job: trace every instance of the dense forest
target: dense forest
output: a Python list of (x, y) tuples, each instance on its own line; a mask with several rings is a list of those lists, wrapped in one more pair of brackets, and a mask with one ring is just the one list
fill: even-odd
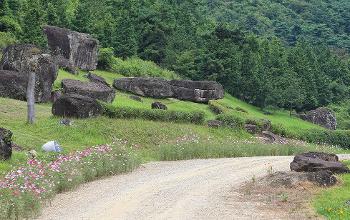
[(350, 1), (346, 0), (142, 0), (1, 0), (0, 11), (0, 47), (13, 42), (33, 43), (45, 48), (46, 44), (41, 27), (46, 24), (69, 28), (77, 31), (89, 33), (99, 39), (101, 48), (110, 48), (101, 51), (112, 51), (114, 55), (124, 59), (135, 56), (152, 61), (162, 66), (175, 71), (183, 77), (198, 80), (216, 80), (224, 85), (225, 89), (233, 95), (260, 107), (280, 107), (299, 110), (306, 110), (343, 101), (350, 98), (350, 63), (348, 54), (350, 50)]

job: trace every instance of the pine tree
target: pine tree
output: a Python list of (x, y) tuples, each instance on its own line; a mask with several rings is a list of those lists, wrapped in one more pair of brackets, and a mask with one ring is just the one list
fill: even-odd
[(59, 23), (59, 18), (57, 14), (55, 6), (50, 2), (47, 5), (47, 23), (50, 25), (57, 26)]
[(24, 17), (23, 32), (23, 36), (22, 38), (23, 42), (28, 43), (34, 44), (38, 46), (45, 47), (46, 43), (46, 41), (42, 33), (42, 27), (45, 21), (45, 13), (39, 0), (31, 0), (28, 4), (28, 9), (25, 14)]

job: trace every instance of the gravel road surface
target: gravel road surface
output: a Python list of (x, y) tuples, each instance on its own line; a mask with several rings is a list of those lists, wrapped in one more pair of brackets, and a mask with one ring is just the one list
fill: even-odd
[(98, 220), (121, 219), (125, 220), (162, 219), (192, 220), (198, 219), (283, 219), (287, 216), (280, 216), (276, 213), (260, 213), (256, 208), (254, 203), (242, 202), (239, 198), (240, 194), (236, 190), (246, 181), (251, 181), (253, 177), (258, 178), (267, 174), (272, 167), (273, 171), (288, 171), (292, 157), (253, 157), (248, 158), (217, 159), (168, 162), (154, 162), (146, 164), (133, 172), (85, 184), (74, 191), (57, 195), (49, 207), (44, 209), (40, 220)]

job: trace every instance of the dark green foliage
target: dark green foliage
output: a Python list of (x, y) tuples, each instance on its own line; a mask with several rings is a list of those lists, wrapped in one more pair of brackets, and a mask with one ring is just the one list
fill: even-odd
[(347, 149), (350, 149), (350, 131), (346, 130), (338, 130), (334, 131), (328, 130), (313, 130), (306, 133), (301, 137), (298, 137), (304, 140), (312, 143), (325, 144), (336, 146)]
[(221, 114), (217, 116), (216, 119), (223, 122), (224, 125), (228, 127), (238, 129), (236, 128), (243, 129), (245, 124), (245, 120), (242, 118), (236, 115), (232, 114)]
[(98, 64), (98, 68), (105, 70), (112, 70), (113, 66), (114, 59), (114, 55), (113, 48), (101, 48), (99, 51)]
[(116, 107), (112, 105), (108, 104), (103, 104), (104, 110), (104, 115), (105, 115), (111, 118), (128, 119), (142, 119), (156, 121), (174, 122), (179, 123), (183, 123), (204, 124), (205, 116), (203, 112), (185, 112), (175, 111), (155, 110), (151, 110), (153, 109), (148, 110), (136, 108), (120, 107)]
[[(45, 48), (46, 42), (41, 30), (44, 24), (56, 25), (91, 34), (99, 40), (101, 48), (112, 48), (114, 54), (124, 60), (136, 57), (151, 61), (176, 72), (184, 78), (196, 80), (215, 80), (221, 83), (230, 94), (262, 108), (270, 106), (300, 111), (343, 101), (350, 98), (350, 66), (348, 53), (350, 49), (350, 1), (346, 0), (331, 1), (327, 0), (304, 0), (282, 1), (270, 0), (247, 1), (197, 0), (186, 1), (158, 0), (35, 0), (31, 1), (13, 0), (3, 0), (0, 9), (0, 32), (9, 32), (23, 42), (36, 44)], [(99, 68), (111, 69), (111, 49), (107, 51), (103, 49)], [(142, 73), (141, 75), (153, 75)]]

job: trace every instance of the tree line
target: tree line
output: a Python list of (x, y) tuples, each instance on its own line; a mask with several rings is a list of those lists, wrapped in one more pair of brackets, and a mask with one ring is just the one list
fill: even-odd
[(349, 98), (350, 75), (350, 64), (347, 54), (350, 32), (349, 14), (346, 9), (350, 9), (350, 3), (346, 0), (333, 1), (321, 0), (313, 1), (297, 0), (290, 1), (280, 0), (228, 1), (208, 0), (38, 0), (2, 0), (0, 7), (0, 40), (3, 34), (10, 35), (19, 42), (32, 43), (45, 48), (46, 42), (42, 32), (42, 26), (46, 24), (69, 28), (74, 30), (91, 34), (100, 41), (101, 47), (112, 48), (115, 55), (124, 59), (136, 56), (175, 71), (183, 77), (196, 80), (216, 80), (224, 85), (225, 89), (231, 94), (257, 106), (264, 108), (269, 106), (286, 108), (301, 111), (342, 101)]

